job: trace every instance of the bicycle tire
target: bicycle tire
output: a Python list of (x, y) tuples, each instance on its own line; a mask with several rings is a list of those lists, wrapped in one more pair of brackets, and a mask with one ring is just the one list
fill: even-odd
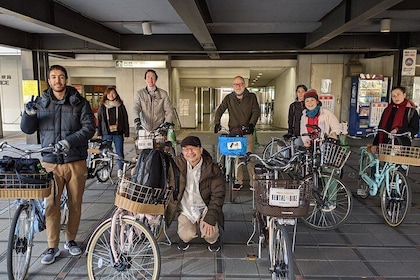
[(272, 280), (294, 280), (294, 273), (293, 258), (290, 240), (288, 233), (285, 226), (280, 225), (275, 221), (273, 223), (273, 228), (271, 229), (269, 250), (270, 260), (270, 270), (272, 274)]
[[(321, 180), (317, 180), (323, 185), (320, 187), (318, 183), (314, 183), (314, 187), (312, 194), (308, 215), (300, 219), (306, 224), (306, 225), (317, 230), (329, 230), (337, 228), (347, 220), (350, 215), (353, 205), (352, 195), (350, 191), (339, 179), (334, 177), (330, 178), (331, 174), (321, 174)], [(305, 182), (309, 180), (313, 181), (313, 176), (310, 175), (304, 178)], [(331, 181), (328, 187), (324, 186), (330, 179)]]
[[(89, 279), (93, 280), (104, 279), (135, 279), (139, 275), (144, 276), (140, 279), (150, 279), (155, 280), (159, 279), (161, 266), (161, 262), (160, 251), (155, 238), (148, 228), (141, 223), (130, 219), (122, 217), (120, 222), (116, 223), (117, 227), (113, 242), (117, 242), (118, 257), (121, 264), (117, 266), (113, 264), (110, 249), (111, 220), (101, 226), (92, 238), (87, 255), (87, 267)], [(134, 243), (130, 245), (129, 238), (135, 238)], [(120, 246), (120, 240), (124, 240), (124, 246)], [(122, 252), (121, 248), (128, 249), (128, 252)], [(122, 231), (125, 236), (120, 236)], [(125, 228), (121, 230), (123, 224)], [(134, 233), (135, 237), (131, 237)]]
[(362, 194), (358, 193), (358, 196), (363, 199), (365, 199), (370, 196), (369, 195), (370, 187), (362, 178), (361, 179), (360, 172), (365, 172), (368, 176), (372, 177), (372, 170), (367, 170), (366, 166), (367, 167), (373, 159), (369, 155), (366, 150), (362, 150), (361, 153), (359, 161), (359, 176), (358, 187), (364, 191), (364, 194)]
[(109, 160), (111, 161), (101, 161), (101, 162), (97, 164), (101, 166), (99, 167), (96, 173), (96, 177), (99, 182), (103, 183), (109, 180), (110, 179), (113, 167), (113, 160)]
[(7, 258), (7, 271), (9, 280), (21, 280), (25, 279), (30, 265), (32, 250), (32, 245), (33, 233), (31, 233), (30, 218), (31, 213), (29, 204), (21, 204), (16, 211), (11, 223), (8, 241)]
[[(290, 158), (290, 154), (287, 157), (286, 155), (279, 152), (282, 148), (283, 149), (289, 145), (283, 140), (279, 138), (273, 138), (265, 147), (262, 154), (263, 158), (263, 159), (267, 159), (275, 155), (278, 157), (284, 157), (285, 159)], [(291, 151), (288, 149), (283, 152), (288, 153)]]
[(61, 230), (65, 230), (66, 225), (68, 221), (68, 212), (69, 212), (67, 204), (68, 197), (67, 196), (67, 191), (68, 190), (64, 189), (61, 196), (60, 202), (61, 218), (60, 217)]
[[(395, 170), (389, 174), (390, 182), (389, 180), (390, 191), (389, 196), (385, 186), (383, 186), (381, 192), (381, 208), (382, 214), (387, 224), (393, 227), (399, 226), (404, 220), (409, 211), (411, 206), (412, 195), (411, 189), (406, 178), (402, 172), (397, 170)], [(397, 185), (400, 189), (401, 195), (396, 192)]]
[[(231, 157), (229, 157), (229, 170), (226, 170), (230, 172), (227, 175), (228, 186), (229, 198), (229, 202), (233, 203), (235, 201), (237, 194), (238, 196), (238, 191), (234, 191), (233, 188), (235, 183), (236, 177), (236, 170), (235, 172), (236, 165), (235, 161), (236, 162), (235, 158)], [(234, 196), (235, 194), (235, 198)]]

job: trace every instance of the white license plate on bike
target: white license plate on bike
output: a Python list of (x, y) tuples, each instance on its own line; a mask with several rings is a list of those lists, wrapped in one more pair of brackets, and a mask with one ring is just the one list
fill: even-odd
[(269, 205), (271, 206), (286, 207), (298, 207), (299, 205), (299, 197), (300, 193), (299, 189), (292, 189), (274, 188), (270, 188), (269, 193)]
[(140, 149), (153, 149), (153, 139), (138, 139), (136, 145), (137, 143), (137, 148)]

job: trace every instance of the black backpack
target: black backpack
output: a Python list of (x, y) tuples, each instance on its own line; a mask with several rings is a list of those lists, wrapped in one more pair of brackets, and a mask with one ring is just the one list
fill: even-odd
[(174, 178), (174, 186), (173, 195), (175, 200), (179, 191), (179, 170), (174, 161), (171, 155), (160, 150), (152, 149), (143, 149), (137, 158), (137, 162), (133, 173), (131, 181), (137, 184), (159, 189), (162, 189), (160, 195), (153, 198), (153, 203), (161, 203), (166, 190), (170, 185), (170, 180)]

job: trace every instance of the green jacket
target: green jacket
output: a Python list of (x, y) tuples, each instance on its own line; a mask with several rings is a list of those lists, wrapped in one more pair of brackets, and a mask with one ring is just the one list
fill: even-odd
[(229, 120), (228, 125), (230, 130), (251, 124), (255, 126), (261, 114), (261, 110), (255, 94), (245, 89), (244, 91), (244, 95), (242, 99), (237, 99), (235, 91), (227, 95), (217, 109), (215, 115), (215, 124), (220, 124), (220, 120), (223, 114), (227, 109), (229, 112)]

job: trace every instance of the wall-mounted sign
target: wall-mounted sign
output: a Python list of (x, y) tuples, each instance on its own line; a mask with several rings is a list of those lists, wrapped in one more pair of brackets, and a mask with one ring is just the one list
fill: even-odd
[(403, 52), (402, 66), (401, 75), (404, 76), (415, 76), (416, 60), (417, 50), (415, 49), (405, 49)]
[(116, 60), (114, 65), (118, 68), (145, 68), (149, 69), (158, 68), (166, 68), (166, 61), (146, 61), (128, 60)]

